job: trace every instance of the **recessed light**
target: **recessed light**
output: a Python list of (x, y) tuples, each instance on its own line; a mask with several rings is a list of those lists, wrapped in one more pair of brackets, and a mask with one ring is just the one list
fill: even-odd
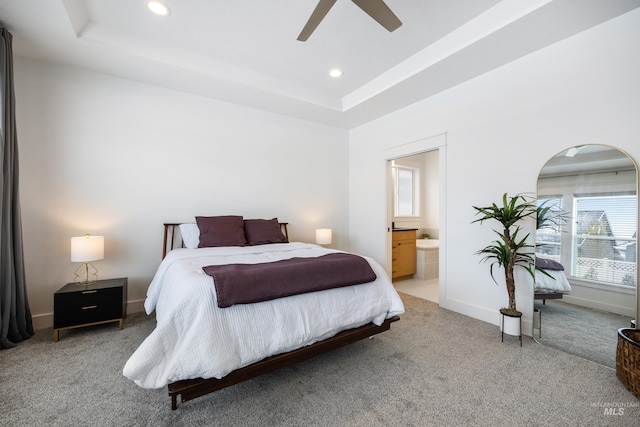
[(167, 16), (171, 14), (171, 10), (169, 8), (163, 1), (157, 0), (150, 0), (146, 2), (146, 5), (149, 10), (155, 14), (162, 16)]
[(332, 69), (329, 73), (330, 76), (335, 78), (340, 77), (343, 75), (343, 71), (339, 69), (335, 68), (336, 69)]

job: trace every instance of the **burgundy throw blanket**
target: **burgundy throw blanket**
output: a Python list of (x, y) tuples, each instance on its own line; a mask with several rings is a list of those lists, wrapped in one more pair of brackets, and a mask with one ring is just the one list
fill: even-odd
[(214, 265), (203, 267), (204, 272), (213, 277), (216, 290), (218, 307), (224, 308), (237, 304), (255, 303), (293, 295), (365, 283), (374, 281), (377, 277), (366, 260), (358, 255), (342, 253), (333, 253), (313, 258), (294, 258), (272, 262), (255, 264), (238, 264)]

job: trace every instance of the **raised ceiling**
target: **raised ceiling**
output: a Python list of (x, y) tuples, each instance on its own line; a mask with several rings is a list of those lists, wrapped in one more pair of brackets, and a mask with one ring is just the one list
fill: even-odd
[(539, 175), (539, 179), (546, 178), (552, 178), (566, 176), (581, 175), (611, 172), (617, 173), (625, 171), (631, 171), (637, 173), (636, 166), (633, 160), (625, 153), (611, 146), (592, 144), (578, 146), (562, 151), (550, 159), (544, 166)]
[[(459, 84), (530, 53), (639, 7), (639, 0), (385, 0), (404, 25), (389, 33), (349, 0), (339, 0), (306, 42), (299, 42), (296, 38), (317, 4), (317, 0), (166, 0), (172, 12), (169, 17), (154, 16), (145, 8), (145, 0), (1, 0), (0, 5), (0, 22), (13, 33), (15, 54), (43, 61), (69, 65), (247, 106), (345, 128), (352, 128)], [(328, 76), (329, 69), (340, 67), (345, 74), (339, 79)]]

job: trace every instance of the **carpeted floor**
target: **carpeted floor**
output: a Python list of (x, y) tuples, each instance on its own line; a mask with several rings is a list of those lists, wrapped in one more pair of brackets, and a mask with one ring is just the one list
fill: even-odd
[(0, 424), (10, 426), (241, 426), (432, 426), (473, 425), (477, 426), (596, 425), (636, 426), (640, 417), (640, 402), (618, 382), (614, 370), (537, 343), (526, 336), (521, 348), (517, 338), (508, 336), (501, 342), (498, 327), (442, 309), (435, 304), (403, 294), (407, 312), (385, 333), (299, 364), (180, 405), (177, 411), (171, 411), (166, 389), (143, 390), (121, 375), (122, 367), (129, 356), (154, 326), (154, 320), (141, 314), (129, 315), (121, 332), (115, 324), (62, 332), (59, 343), (53, 343), (51, 330), (45, 330), (13, 349), (0, 351)]
[(549, 300), (543, 305), (541, 301), (536, 301), (535, 305), (542, 313), (542, 327), (541, 336), (538, 338), (538, 330), (534, 331), (535, 337), (539, 342), (615, 369), (616, 363), (617, 332), (619, 328), (626, 328), (630, 327), (631, 318), (571, 304), (557, 300)]

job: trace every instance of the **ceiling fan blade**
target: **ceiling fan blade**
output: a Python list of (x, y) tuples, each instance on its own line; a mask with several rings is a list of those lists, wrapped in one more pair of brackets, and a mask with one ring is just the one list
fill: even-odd
[(351, 0), (354, 3), (386, 29), (391, 32), (400, 27), (402, 23), (386, 4), (385, 4), (383, 0)]
[(329, 11), (336, 2), (336, 0), (319, 0), (317, 5), (309, 19), (297, 39), (297, 40), (302, 41), (306, 41), (313, 32), (324, 18)]

